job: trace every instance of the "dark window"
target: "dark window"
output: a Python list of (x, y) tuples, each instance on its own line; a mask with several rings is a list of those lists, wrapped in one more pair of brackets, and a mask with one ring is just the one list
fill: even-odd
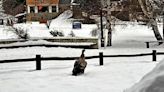
[(48, 6), (38, 6), (38, 12), (48, 12)]
[(0, 25), (3, 25), (4, 24), (3, 19), (0, 19)]
[(57, 9), (56, 6), (52, 6), (52, 12), (57, 12), (56, 9)]
[(72, 27), (74, 29), (81, 29), (81, 22), (73, 22)]
[(34, 5), (33, 7), (32, 5), (30, 8), (30, 13), (34, 13), (35, 9)]

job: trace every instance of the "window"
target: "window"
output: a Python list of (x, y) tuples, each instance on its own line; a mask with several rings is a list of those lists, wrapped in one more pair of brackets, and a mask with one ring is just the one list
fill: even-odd
[(82, 25), (81, 27), (81, 22), (73, 22), (72, 24), (72, 28), (75, 29), (81, 29)]
[(0, 19), (0, 25), (3, 25), (4, 23), (3, 19)]
[(48, 6), (38, 6), (38, 12), (48, 12)]
[(52, 6), (52, 12), (57, 12), (56, 9), (57, 9), (56, 6)]
[(42, 0), (38, 0), (38, 2), (42, 3), (44, 1)]
[(34, 13), (35, 9), (34, 5), (33, 7), (32, 5), (30, 8), (30, 13)]

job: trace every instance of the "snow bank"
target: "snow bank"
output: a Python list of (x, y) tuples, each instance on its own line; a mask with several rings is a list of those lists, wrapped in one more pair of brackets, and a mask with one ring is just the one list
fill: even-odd
[[(113, 47), (115, 47), (119, 48), (126, 47), (124, 48), (131, 47), (135, 48), (138, 47), (146, 47), (146, 46), (145, 42), (148, 41), (156, 41), (156, 39), (152, 30), (148, 26), (135, 24), (132, 24), (128, 23), (130, 24), (119, 25), (115, 25), (113, 28), (113, 37), (112, 35)], [(153, 47), (152, 44), (151, 45), (150, 43), (151, 47)], [(161, 29), (160, 31), (162, 31)]]
[(24, 23), (18, 24), (14, 24), (15, 29), (16, 28), (20, 28), (26, 30), (27, 30), (28, 33), (30, 37), (53, 37), (50, 33), (50, 31), (56, 31), (56, 30), (63, 33), (65, 37), (70, 37), (70, 34), (73, 32), (74, 33), (76, 37), (92, 37), (91, 30), (92, 32), (92, 30), (97, 28), (96, 24), (88, 25), (90, 24), (82, 24), (82, 29), (72, 29), (72, 20), (69, 18), (71, 18), (73, 14), (72, 11), (68, 10), (66, 11), (60, 15), (55, 19), (51, 20), (49, 27), (49, 29), (46, 24), (41, 24), (38, 22)]
[[(7, 63), (5, 64), (0, 64), (0, 92), (48, 92), (55, 92), (77, 92), (75, 91), (82, 92), (123, 92), (124, 89), (128, 88), (135, 83), (135, 82), (140, 80), (140, 78), (150, 71), (155, 65), (155, 63), (153, 62), (148, 61), (147, 57), (143, 57), (142, 59), (138, 58), (139, 57), (135, 58), (129, 57), (131, 58), (105, 58), (104, 61), (104, 66), (99, 66), (99, 59), (87, 59), (88, 65), (84, 74), (85, 75), (79, 76), (71, 76), (71, 72), (73, 67), (74, 61), (75, 60), (67, 61), (64, 60), (60, 61), (56, 60), (48, 61), (43, 61), (42, 59), (42, 70), (40, 71), (35, 71), (35, 61), (33, 62)], [(41, 54), (42, 57), (76, 57), (80, 56), (81, 52), (82, 49), (65, 48), (57, 47), (50, 48), (42, 47), (27, 47), (29, 48), (6, 49), (0, 49), (1, 54), (0, 55), (0, 60), (10, 59), (27, 58), (35, 58), (36, 53), (37, 54)], [(86, 56), (89, 56), (98, 55), (99, 52), (102, 51), (107, 55), (117, 54), (122, 53), (122, 54), (131, 53), (140, 53), (143, 49), (132, 49), (134, 50), (126, 49), (101, 49), (103, 50), (97, 49), (87, 49), (85, 53)], [(145, 49), (146, 51), (150, 51), (147, 49)]]
[(68, 10), (66, 11), (61, 14), (55, 19), (52, 20), (50, 26), (51, 29), (53, 27), (57, 24), (62, 24), (63, 22), (64, 21), (72, 17), (73, 16), (73, 12), (70, 10)]
[(68, 10), (66, 11), (60, 15), (55, 19), (52, 20), (49, 27), (50, 30), (57, 30), (61, 32), (61, 30), (64, 34), (64, 36), (69, 37), (72, 31), (74, 33), (76, 37), (92, 37), (91, 32), (92, 30), (97, 28), (97, 25), (95, 24), (82, 24), (82, 28), (80, 29), (73, 29), (72, 26), (72, 22), (74, 22), (70, 19), (72, 16), (72, 11)]
[(51, 37), (53, 36), (49, 33), (49, 29), (48, 29), (46, 24), (41, 24), (38, 22), (30, 22), (32, 23), (27, 23), (15, 24), (14, 27), (16, 28), (20, 28), (26, 30), (27, 30), (28, 33), (30, 37)]
[(140, 82), (136, 84), (132, 87), (126, 91), (124, 92), (164, 92), (164, 86), (163, 88), (164, 82), (164, 70), (163, 72), (164, 68), (164, 60), (162, 60), (152, 71), (145, 76), (143, 78)]
[(34, 45), (32, 46), (39, 45), (43, 45), (41, 46), (46, 45), (50, 45), (63, 46), (88, 46), (93, 45), (96, 43), (88, 42), (79, 43), (75, 42), (50, 42), (43, 40), (39, 40), (37, 41), (31, 41), (21, 42), (17, 42), (9, 44), (4, 44), (0, 45), (0, 47), (7, 47), (18, 46), (22, 47), (20, 46), (29, 46), (32, 45), (30, 46)]
[(10, 39), (17, 38), (17, 37), (13, 32), (8, 30), (8, 27), (0, 25), (0, 39)]

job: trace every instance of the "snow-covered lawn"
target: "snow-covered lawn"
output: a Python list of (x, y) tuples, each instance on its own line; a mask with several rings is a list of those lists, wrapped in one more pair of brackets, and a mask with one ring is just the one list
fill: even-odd
[[(143, 76), (149, 72), (155, 67), (158, 62), (162, 60), (164, 56), (157, 56), (157, 62), (152, 62), (152, 56), (140, 57), (116, 58), (104, 58), (104, 66), (99, 66), (99, 59), (90, 59), (85, 61), (89, 62), (84, 75), (78, 76), (72, 76), (71, 74), (73, 66), (74, 60), (68, 61), (42, 61), (42, 71), (35, 71), (35, 61), (30, 62), (10, 63), (0, 64), (0, 92), (77, 92), (75, 91), (82, 92), (123, 92), (124, 90), (129, 88), (140, 80)], [(158, 51), (164, 51), (162, 46), (159, 47), (153, 44), (150, 49), (146, 49), (145, 41), (155, 40), (153, 33), (149, 28), (145, 26), (131, 25), (125, 26), (116, 26), (113, 35), (113, 46), (99, 49), (87, 49), (85, 55), (87, 56), (98, 55), (100, 51), (107, 55), (127, 54), (131, 54), (150, 53), (154, 49)], [(7, 49), (0, 49), (0, 60), (12, 59), (25, 58), (33, 58), (36, 54), (40, 54), (44, 57), (50, 57), (54, 56), (63, 57), (71, 57), (80, 56), (82, 49), (66, 48), (56, 47), (52, 48), (40, 47), (25, 47), (27, 48)], [(35, 36), (35, 31), (33, 32)], [(162, 27), (159, 28), (162, 30)]]
[(0, 39), (11, 39), (16, 38), (16, 36), (13, 32), (4, 30), (8, 28), (7, 27), (2, 25), (0, 25)]
[[(101, 92), (99, 91), (106, 92), (122, 92), (126, 89), (130, 87), (140, 80), (144, 75), (153, 69), (158, 62), (152, 62), (151, 56), (146, 57), (124, 58), (104, 58), (104, 66), (99, 66), (99, 59), (93, 59), (87, 60), (88, 64), (85, 74), (81, 76), (72, 76), (71, 73), (73, 66), (74, 61), (42, 61), (42, 71), (35, 71), (35, 62), (14, 63), (6, 64), (0, 64), (0, 92), (30, 92), (28, 91), (34, 92), (38, 91), (39, 92), (74, 92), (78, 90), (80, 92)], [(26, 58), (35, 57), (36, 54), (40, 54), (44, 57), (55, 56), (63, 57), (70, 56), (79, 56), (82, 49), (60, 48), (32, 47), (33, 48), (29, 48), (7, 49), (1, 49), (1, 55), (0, 53), (1, 60), (5, 59)], [(132, 49), (124, 48), (107, 48), (109, 49), (90, 50), (86, 50), (85, 56), (99, 55), (97, 54), (102, 51), (106, 54), (119, 54), (142, 53), (151, 52), (151, 49), (136, 49), (130, 48)], [(158, 61), (162, 60), (162, 56), (158, 56)], [(159, 49), (160, 52), (164, 49)]]
[[(14, 63), (6, 64), (0, 64), (0, 92), (30, 92), (28, 91), (34, 92), (38, 91), (39, 92), (74, 92), (78, 90), (80, 92), (84, 92), (82, 91), (89, 92), (123, 92), (123, 90), (130, 87), (135, 83), (137, 82), (156, 65), (157, 62), (152, 62), (151, 60), (151, 56), (149, 57), (127, 58), (105, 58), (104, 62), (104, 66), (99, 66), (99, 60), (97, 59), (93, 59), (87, 60), (88, 64), (85, 74), (81, 76), (72, 76), (71, 73), (73, 66), (74, 61), (42, 61), (42, 70), (40, 71), (35, 71), (35, 62)], [(1, 59), (7, 59), (22, 58), (35, 57), (36, 54), (40, 54), (45, 57), (50, 56), (79, 56), (81, 52), (81, 49), (61, 48), (52, 48), (38, 47), (34, 47), (32, 48), (28, 48), (8, 49), (4, 49), (0, 50), (2, 54), (0, 54)], [(134, 50), (126, 49), (120, 51), (120, 48), (119, 50), (109, 49), (104, 49), (99, 50), (86, 50), (86, 56), (97, 55), (99, 51), (100, 53), (102, 50), (105, 54), (109, 54), (126, 53), (125, 51), (129, 50), (128, 53), (138, 53), (142, 52), (142, 50), (138, 49), (134, 52)], [(148, 52), (151, 50), (147, 50), (144, 52)], [(162, 59), (159, 56), (158, 60)]]

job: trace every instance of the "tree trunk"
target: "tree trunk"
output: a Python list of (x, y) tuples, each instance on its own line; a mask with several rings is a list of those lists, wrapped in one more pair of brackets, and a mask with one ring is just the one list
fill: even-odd
[[(144, 14), (150, 19), (150, 23), (155, 36), (157, 40), (162, 40), (162, 37), (158, 29), (157, 23), (153, 15), (153, 12), (151, 12), (151, 13), (147, 11), (146, 4), (145, 6), (142, 0), (138, 0), (139, 3)], [(161, 44), (160, 42), (159, 44)], [(145, 2), (146, 2), (146, 1), (145, 0)]]
[(163, 39), (164, 37), (164, 9), (163, 11)]
[(108, 39), (107, 46), (112, 46), (112, 32), (110, 20), (111, 20), (111, 14), (110, 7), (111, 9), (110, 4), (110, 0), (101, 0), (102, 6), (102, 8), (106, 10), (107, 13), (105, 17), (106, 17), (107, 23), (106, 22), (106, 27), (108, 31)]
[(162, 40), (162, 37), (160, 33), (159, 32), (156, 20), (154, 19), (152, 19), (151, 22), (151, 26), (155, 35), (156, 39), (158, 40)]
[(112, 46), (112, 32), (110, 20), (110, 15), (108, 14), (106, 18), (107, 20), (107, 24), (106, 24), (108, 31), (108, 39), (107, 46)]

